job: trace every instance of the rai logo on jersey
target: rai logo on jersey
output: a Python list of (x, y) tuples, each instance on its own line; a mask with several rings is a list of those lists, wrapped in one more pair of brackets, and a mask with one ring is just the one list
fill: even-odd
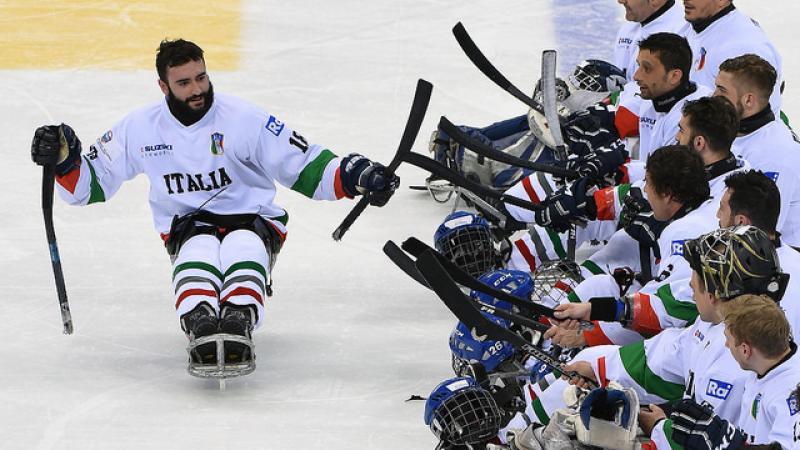
[(706, 394), (712, 397), (724, 400), (728, 397), (734, 385), (718, 380), (714, 379), (710, 379), (706, 390)]
[(684, 254), (684, 240), (673, 240), (671, 244), (671, 255), (678, 255), (683, 256)]
[(276, 136), (276, 137), (280, 135), (284, 128), (285, 124), (274, 117), (271, 114), (265, 127), (265, 128)]
[(211, 154), (219, 156), (224, 154), (224, 137), (222, 133), (216, 133), (216, 132), (211, 135)]
[(798, 400), (798, 393), (794, 392), (787, 400), (787, 402), (790, 414), (792, 416), (796, 414), (800, 411), (800, 403)]
[(764, 174), (774, 182), (777, 183), (778, 178), (779, 176), (779, 172), (764, 172)]

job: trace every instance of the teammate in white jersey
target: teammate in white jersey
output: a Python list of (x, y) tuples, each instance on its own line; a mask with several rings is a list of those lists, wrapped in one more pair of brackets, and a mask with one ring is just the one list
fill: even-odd
[(757, 23), (737, 9), (731, 0), (683, 0), (685, 15), (687, 23), (685, 31), (681, 33), (686, 36), (691, 46), (694, 57), (690, 79), (713, 90), (720, 65), (727, 59), (750, 53), (759, 55), (764, 58), (776, 69), (778, 81), (770, 92), (769, 103), (774, 114), (778, 115), (781, 108), (781, 95), (782, 63), (780, 54)]
[[(191, 340), (221, 333), (250, 338), (250, 332), (263, 322), (265, 296), (271, 294), (270, 272), (286, 234), (287, 212), (274, 203), (277, 182), (314, 199), (332, 200), (369, 193), (370, 203), (383, 206), (400, 183), (398, 177), (386, 177), (383, 166), (354, 153), (341, 159), (325, 148), (312, 144), (275, 117), (236, 97), (215, 94), (207, 72), (202, 49), (192, 42), (180, 39), (161, 42), (156, 58), (159, 85), (165, 97), (161, 102), (132, 112), (106, 132), (81, 157), (81, 143), (69, 125), (43, 126), (36, 130), (31, 150), (34, 161), (41, 165), (55, 164), (60, 195), (70, 204), (85, 205), (110, 199), (123, 182), (143, 172), (150, 180), (149, 199), (156, 230), (160, 233), (173, 260), (173, 283), (175, 306), (182, 328)], [(226, 364), (252, 360), (248, 347), (240, 342), (225, 343)], [(212, 365), (217, 363), (214, 341), (197, 348), (191, 355), (194, 363)]]
[(776, 83), (777, 73), (769, 62), (757, 55), (747, 54), (724, 61), (721, 66), (716, 81), (715, 95), (727, 97), (735, 106), (740, 117), (739, 135), (733, 145), (733, 153), (745, 159), (755, 168), (763, 171), (773, 178), (781, 192), (781, 213), (778, 224), (778, 230), (782, 233), (784, 242), (795, 247), (800, 247), (800, 176), (800, 147), (793, 134), (782, 121), (777, 120), (768, 103), (769, 95)]
[(628, 22), (623, 25), (618, 32), (614, 49), (615, 65), (623, 70), (629, 82), (633, 80), (633, 75), (637, 69), (636, 56), (638, 52), (638, 42), (656, 32), (668, 32), (677, 33), (685, 24), (682, 8), (675, 0), (617, 0), (625, 9), (625, 18)]
[(673, 440), (687, 449), (710, 450), (714, 448), (721, 450), (731, 450), (758, 445), (778, 444), (777, 448), (789, 449), (797, 448), (800, 437), (800, 422), (798, 396), (800, 377), (800, 356), (797, 352), (797, 346), (791, 338), (789, 324), (784, 313), (771, 298), (763, 296), (744, 295), (725, 304), (723, 308), (726, 342), (728, 349), (741, 368), (750, 373), (745, 381), (739, 417), (736, 422), (727, 421), (715, 415), (711, 409), (686, 400), (678, 404), (671, 415)]

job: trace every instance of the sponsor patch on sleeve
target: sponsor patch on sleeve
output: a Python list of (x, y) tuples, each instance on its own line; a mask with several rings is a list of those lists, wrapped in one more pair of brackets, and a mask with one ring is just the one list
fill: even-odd
[(712, 397), (724, 400), (728, 397), (734, 385), (718, 380), (714, 379), (710, 379), (706, 390), (706, 394)]
[(764, 172), (765, 175), (772, 180), (772, 181), (777, 183), (777, 181), (779, 177), (779, 172)]
[(265, 128), (277, 137), (280, 135), (284, 128), (285, 124), (274, 117), (271, 114), (265, 127)]
[(798, 401), (798, 396), (796, 392), (795, 391), (787, 400), (787, 402), (789, 410), (791, 416), (793, 416), (799, 412), (800, 410), (800, 405)]
[(684, 254), (684, 240), (673, 240), (671, 244), (671, 255), (678, 255), (683, 256)]

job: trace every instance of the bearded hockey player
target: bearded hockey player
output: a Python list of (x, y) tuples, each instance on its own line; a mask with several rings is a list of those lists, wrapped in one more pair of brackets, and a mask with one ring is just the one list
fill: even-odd
[(773, 178), (781, 193), (781, 213), (778, 224), (784, 242), (795, 247), (800, 247), (800, 171), (800, 145), (793, 134), (784, 123), (776, 118), (768, 103), (770, 93), (776, 85), (777, 73), (767, 60), (753, 54), (748, 54), (726, 60), (721, 64), (716, 81), (715, 95), (725, 97), (733, 103), (740, 118), (739, 134), (733, 145), (734, 154), (745, 159), (755, 168), (763, 171)]
[(686, 36), (694, 56), (690, 78), (700, 85), (713, 89), (721, 65), (725, 60), (747, 54), (756, 54), (766, 59), (777, 72), (777, 82), (768, 96), (771, 109), (776, 116), (781, 111), (781, 99), (782, 59), (777, 50), (760, 27), (757, 22), (736, 9), (732, 0), (683, 0), (687, 26), (679, 33)]
[[(275, 117), (238, 98), (214, 93), (201, 48), (191, 42), (180, 39), (161, 42), (155, 62), (164, 100), (131, 113), (104, 133), (82, 157), (80, 140), (68, 125), (38, 127), (34, 135), (31, 151), (34, 162), (41, 165), (55, 164), (60, 196), (71, 205), (86, 205), (111, 199), (122, 183), (144, 172), (150, 180), (149, 200), (156, 230), (161, 233), (173, 262), (173, 283), (175, 307), (182, 328), (194, 345), (190, 345), (190, 373), (200, 376), (226, 376), (226, 372), (213, 372), (225, 364), (244, 365), (239, 375), (254, 369), (250, 333), (263, 322), (265, 296), (271, 295), (271, 269), (286, 236), (287, 212), (274, 203), (277, 182), (315, 200), (330, 200), (370, 193), (371, 204), (384, 205), (398, 185), (398, 177), (385, 177), (383, 166), (355, 153), (340, 159), (326, 148), (313, 144)], [(217, 344), (213, 337), (219, 334), (225, 335), (224, 361), (218, 360)]]

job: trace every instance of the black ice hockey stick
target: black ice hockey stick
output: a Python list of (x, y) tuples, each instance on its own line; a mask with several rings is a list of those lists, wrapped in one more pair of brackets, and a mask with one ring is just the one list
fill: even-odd
[(64, 334), (73, 334), (73, 326), (60, 259), (55, 233), (53, 219), (53, 207), (55, 176), (55, 165), (49, 164), (43, 166), (42, 197), (41, 199), (46, 233), (60, 309)]
[[(429, 103), (433, 86), (427, 80), (419, 79), (416, 88), (415, 94), (403, 134), (400, 141), (397, 152), (385, 170), (386, 178), (389, 179), (403, 160), (403, 155), (411, 152), (411, 150), (425, 116)], [(355, 221), (366, 208), (369, 203), (369, 193), (366, 193), (359, 201), (333, 233), (332, 236), (335, 241), (340, 241), (343, 236)]]
[(555, 176), (573, 179), (580, 178), (576, 171), (567, 169), (549, 164), (544, 164), (522, 159), (493, 148), (486, 144), (474, 138), (449, 121), (446, 117), (442, 116), (439, 123), (438, 127), (450, 137), (457, 142), (472, 151), (487, 158), (515, 166), (540, 172), (549, 173)]
[(598, 385), (592, 380), (584, 377), (575, 371), (568, 372), (564, 370), (564, 364), (540, 349), (532, 345), (522, 337), (485, 317), (473, 303), (463, 299), (464, 295), (446, 271), (440, 264), (436, 256), (430, 251), (426, 251), (417, 260), (416, 264), (419, 270), (427, 280), (429, 285), (448, 308), (462, 323), (471, 328), (472, 335), (479, 339), (489, 339), (509, 342), (518, 350), (541, 361), (546, 365), (572, 379), (583, 378), (590, 388), (594, 388)]
[[(417, 268), (414, 260), (399, 248), (394, 242), (390, 240), (384, 245), (383, 250), (392, 262), (405, 273), (423, 286), (431, 289), (427, 281)], [(521, 325), (545, 333), (550, 327), (550, 326), (515, 313), (500, 309), (493, 305), (488, 304), (472, 297), (464, 296), (464, 301), (473, 301), (484, 310), (495, 316), (508, 320), (518, 325)]]
[(544, 115), (544, 110), (542, 105), (534, 99), (525, 94), (505, 77), (486, 57), (472, 39), (460, 21), (454, 27), (452, 31), (458, 43), (466, 55), (478, 69), (498, 86), (531, 108), (543, 115)]

